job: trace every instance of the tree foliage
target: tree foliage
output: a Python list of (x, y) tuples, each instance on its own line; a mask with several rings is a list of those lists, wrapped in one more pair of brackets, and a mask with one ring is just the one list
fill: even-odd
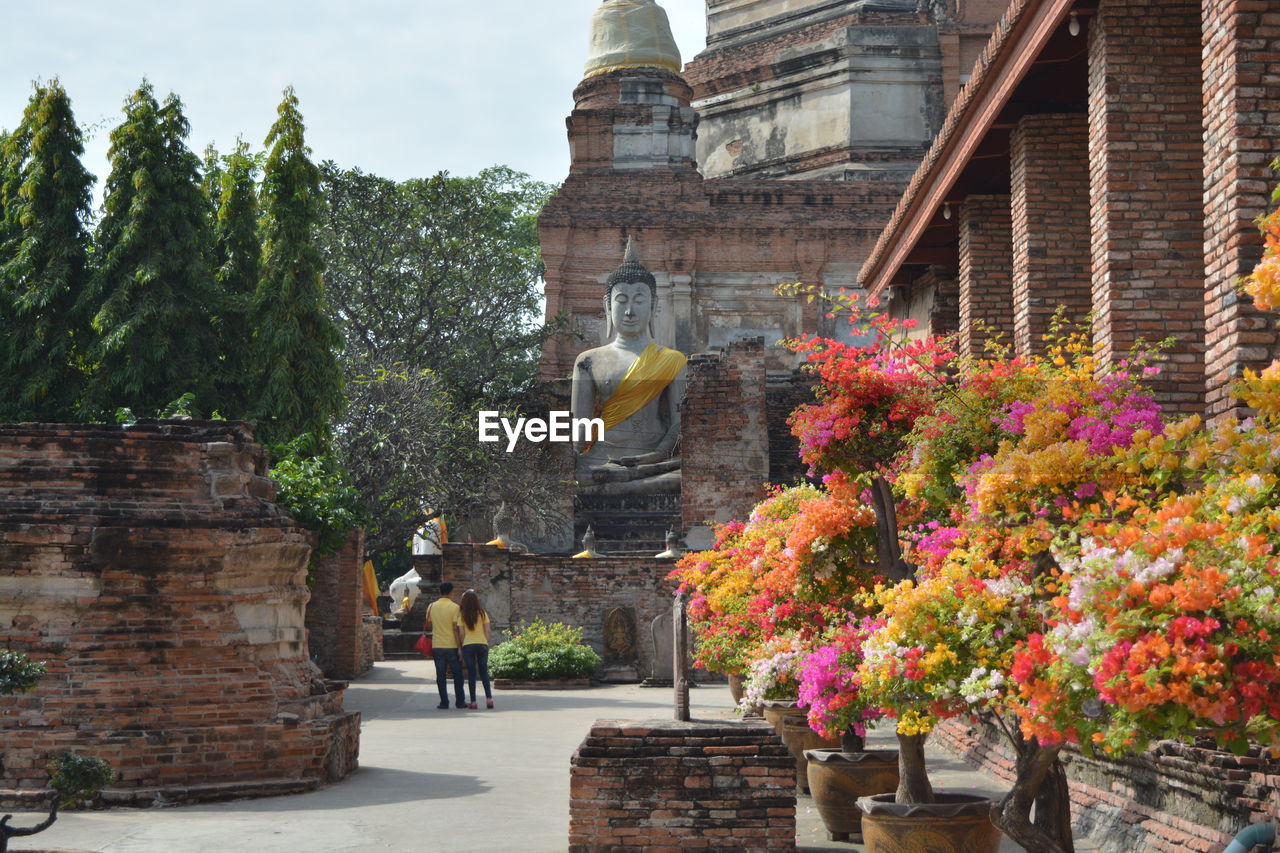
[(0, 420), (65, 420), (72, 417), (84, 383), (80, 354), (87, 342), (88, 326), (81, 303), (86, 280), (88, 233), (93, 176), (82, 167), (83, 142), (67, 94), (57, 78), (45, 85), (37, 84), (17, 130), (0, 141), (0, 414)]
[(33, 689), (46, 672), (44, 664), (30, 661), (24, 654), (8, 650), (0, 650), (0, 697)]
[(222, 365), (217, 381), (219, 407), (224, 416), (241, 417), (246, 416), (253, 389), (253, 373), (250, 349), (252, 338), (252, 309), (261, 271), (262, 246), (258, 231), (259, 208), (256, 183), (259, 164), (243, 140), (238, 140), (235, 149), (206, 170), (206, 179), (215, 174), (218, 182), (210, 185), (209, 192), (214, 193), (214, 253), (215, 277), (220, 290), (222, 308), (219, 319)]
[(154, 411), (187, 392), (195, 393), (197, 411), (208, 412), (215, 407), (211, 366), (217, 364), (217, 341), (213, 321), (219, 302), (209, 260), (211, 241), (207, 204), (201, 190), (200, 159), (185, 145), (189, 127), (177, 95), (169, 94), (162, 105), (156, 102), (151, 85), (145, 82), (125, 103), (125, 121), (111, 132), (111, 170), (105, 186), (104, 213), (97, 231), (90, 299), (96, 309), (95, 382), (89, 399), (100, 411), (122, 406), (141, 412)]
[(252, 410), (260, 441), (285, 442), (306, 432), (323, 439), (344, 407), (342, 375), (334, 355), (341, 345), (341, 337), (325, 310), (324, 264), (314, 235), (321, 220), (320, 176), (304, 140), (304, 124), (291, 86), (285, 90), (278, 117), (266, 139), (269, 152), (264, 168), (262, 192), (263, 218), (261, 232), (263, 251), (262, 274), (255, 294), (253, 356), (260, 373), (259, 396)]
[(535, 219), (551, 188), (505, 168), (492, 168), (475, 177), (459, 178), (446, 175), (400, 183), (325, 163), (323, 185), (328, 212), (320, 237), (333, 313), (345, 339), (342, 362), (351, 403), (335, 434), (338, 451), (368, 503), (368, 550), (380, 554), (403, 546), (427, 508), (443, 509), (452, 518), (503, 499), (513, 503), (538, 503), (539, 489), (547, 489), (546, 464), (536, 455), (509, 454), (477, 442), (477, 413), (481, 408), (515, 412), (534, 375), (539, 348), (548, 331), (538, 320), (540, 263)]
[(316, 446), (313, 436), (303, 434), (286, 445), (272, 449), (273, 464), (270, 473), (278, 486), (277, 502), (286, 507), (297, 521), (315, 533), (318, 538), (312, 559), (336, 552), (344, 544), (348, 532), (364, 523), (362, 502), (358, 491), (348, 483), (348, 475), (333, 457)]

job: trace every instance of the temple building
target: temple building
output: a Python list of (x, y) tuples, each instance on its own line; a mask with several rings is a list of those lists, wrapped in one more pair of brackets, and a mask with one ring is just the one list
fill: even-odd
[[(789, 482), (801, 473), (784, 418), (803, 396), (795, 377), (796, 358), (781, 342), (810, 332), (844, 337), (848, 326), (831, 321), (802, 293), (779, 294), (777, 286), (799, 282), (832, 290), (850, 288), (931, 140), (1000, 10), (997, 0), (924, 4), (886, 0), (843, 2), (708, 2), (708, 48), (683, 67), (664, 12), (653, 0), (604, 0), (593, 17), (583, 80), (574, 92), (575, 108), (567, 120), (571, 172), (539, 218), (548, 319), (564, 315), (575, 333), (551, 340), (542, 352), (541, 377), (565, 381), (582, 351), (609, 343), (611, 333), (604, 302), (608, 278), (618, 267), (628, 240), (654, 282), (651, 326), (654, 343), (691, 357), (681, 441), (686, 470), (681, 494), (663, 510), (619, 504), (619, 511), (653, 515), (655, 527), (643, 539), (661, 545), (660, 524), (687, 528), (701, 521), (724, 521), (748, 511), (765, 481)], [(744, 418), (711, 417), (693, 403), (701, 393), (712, 402), (733, 397)], [(692, 448), (716, 454), (718, 469), (695, 476), (689, 469)], [(952, 314), (936, 318), (937, 329), (956, 323)], [(600, 513), (587, 512), (590, 520), (609, 523)]]
[(1174, 410), (1221, 417), (1234, 410), (1227, 391), (1244, 370), (1269, 364), (1277, 344), (1274, 318), (1261, 314), (1239, 291), (1239, 281), (1261, 257), (1261, 240), (1253, 220), (1268, 211), (1275, 178), (1269, 164), (1280, 148), (1275, 62), (1280, 46), (1280, 7), (1237, 0), (1183, 0), (1161, 3), (1156, 16), (1147, 3), (1119, 0), (1016, 0), (995, 32), (862, 271), (861, 285), (925, 315), (941, 299), (958, 304), (956, 321), (962, 349), (978, 353), (993, 330), (1019, 354), (1037, 352), (1056, 307), (1066, 305), (1073, 320), (1090, 322), (1095, 355), (1104, 366), (1124, 358), (1139, 337), (1148, 342), (1174, 338), (1161, 374), (1152, 384), (1162, 405)]
[(790, 282), (852, 288), (856, 274), (933, 137), (970, 61), (989, 34), (999, 2), (940, 4), (919, 10), (914, 2), (709, 2), (707, 47), (679, 74), (680, 58), (662, 10), (651, 0), (606, 0), (596, 12), (584, 79), (574, 92), (575, 108), (567, 121), (571, 160), (570, 173), (538, 222), (546, 271), (547, 317), (566, 312), (583, 340), (558, 339), (543, 352), (542, 375), (549, 379), (568, 377), (576, 353), (603, 341), (602, 287), (630, 236), (658, 282), (655, 338), (690, 355), (756, 336), (765, 338), (767, 369), (784, 372), (795, 366), (792, 356), (775, 342), (805, 332), (830, 332), (816, 308), (801, 298), (776, 295), (775, 286)]

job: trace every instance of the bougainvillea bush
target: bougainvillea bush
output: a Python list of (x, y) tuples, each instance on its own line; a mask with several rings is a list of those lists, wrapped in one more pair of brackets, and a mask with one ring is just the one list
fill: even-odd
[(829, 625), (847, 620), (869, 580), (867, 565), (875, 514), (850, 490), (837, 484), (828, 487), (800, 486), (777, 490), (754, 508), (747, 522), (735, 522), (719, 527), (713, 549), (684, 556), (671, 576), (690, 597), (689, 618), (695, 637), (696, 664), (715, 671), (746, 675), (751, 662), (766, 657), (765, 644), (776, 638), (787, 638), (787, 642), (808, 643)]

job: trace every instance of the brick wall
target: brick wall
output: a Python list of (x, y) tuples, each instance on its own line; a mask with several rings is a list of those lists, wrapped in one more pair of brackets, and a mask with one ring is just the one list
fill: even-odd
[(960, 352), (980, 356), (988, 339), (998, 336), (1003, 345), (1013, 346), (1012, 251), (1010, 200), (1009, 195), (969, 195), (959, 213), (959, 316)]
[[(653, 673), (652, 619), (671, 610), (676, 585), (665, 579), (674, 567), (674, 561), (642, 557), (613, 557), (594, 559), (573, 559), (568, 556), (518, 554), (492, 546), (450, 543), (445, 546), (443, 558), (415, 558), (415, 565), (423, 560), (419, 573), (433, 583), (439, 580), (452, 582), (458, 590), (474, 588), (493, 621), (495, 631), (504, 634), (514, 625), (538, 618), (583, 628), (583, 640), (604, 657), (603, 620), (613, 607), (630, 608), (635, 618), (639, 674), (645, 678)], [(425, 588), (425, 595), (434, 599), (434, 590)], [(432, 560), (439, 560), (439, 569), (433, 572)]]
[(360, 529), (351, 531), (344, 546), (337, 552), (315, 561), (310, 570), (311, 582), (311, 597), (307, 604), (305, 621), (310, 655), (326, 676), (333, 679), (350, 680), (366, 673), (381, 656), (381, 620), (376, 619), (363, 588), (364, 536)]
[(765, 391), (767, 412), (769, 451), (768, 481), (772, 483), (792, 484), (804, 479), (807, 469), (799, 459), (799, 442), (792, 433), (787, 420), (791, 413), (800, 406), (814, 401), (814, 376), (800, 371), (794, 371), (783, 376), (769, 378)]
[(1204, 406), (1205, 285), (1200, 1), (1161, 2), (1158, 16), (1146, 0), (1108, 0), (1101, 5), (1089, 28), (1089, 102), (1095, 351), (1103, 365), (1123, 359), (1137, 338), (1153, 341), (1175, 336), (1163, 373), (1152, 384), (1159, 402), (1177, 411), (1194, 411)]
[(48, 761), (68, 749), (109, 760), (119, 775), (110, 795), (117, 801), (150, 803), (158, 793), (175, 800), (306, 789), (353, 769), (359, 734), (359, 714), (342, 710), (342, 690), (324, 682), (308, 659), (303, 628), (309, 536), (274, 502), (274, 484), (265, 477), (265, 458), (246, 424), (146, 421), (132, 426), (0, 425), (0, 645), (46, 662), (49, 671), (32, 693), (0, 698), (0, 731), (5, 753), (0, 787), (34, 790), (46, 784)]
[(788, 851), (795, 850), (795, 762), (771, 727), (761, 722), (684, 723), (669, 721), (630, 722), (598, 720), (571, 759), (569, 848), (572, 853), (675, 853), (685, 850)]
[(688, 363), (686, 394), (681, 404), (682, 526), (687, 531), (694, 524), (745, 518), (754, 504), (762, 497), (764, 484), (770, 478), (763, 340), (757, 339), (731, 344), (726, 352), (693, 355)]
[(1268, 165), (1280, 149), (1280, 100), (1275, 81), (1275, 58), (1280, 52), (1280, 9), (1273, 4), (1236, 0), (1204, 0), (1202, 4), (1202, 44), (1205, 244), (1206, 256), (1206, 356), (1207, 412), (1217, 416), (1229, 411), (1228, 387), (1244, 367), (1267, 364), (1276, 347), (1275, 319), (1256, 310), (1249, 299), (1238, 294), (1237, 280), (1248, 273), (1261, 255), (1261, 240), (1253, 220), (1270, 207), (1269, 193), (1275, 179)]
[(1087, 117), (1083, 114), (1062, 113), (1024, 116), (1018, 123), (1010, 139), (1013, 342), (1016, 355), (1042, 354), (1045, 350), (1044, 337), (1059, 306), (1066, 306), (1066, 319), (1079, 324), (1087, 318), (1091, 305), (1089, 162)]
[[(1219, 853), (1239, 831), (1255, 820), (1273, 817), (1280, 804), (1280, 766), (1254, 756), (1239, 756), (1166, 740), (1139, 757), (1110, 762), (1087, 758), (1072, 748), (1065, 754), (1071, 792), (1075, 832), (1101, 842), (1100, 853)], [(988, 771), (1007, 784), (1012, 784), (1014, 763), (1007, 741), (993, 728), (977, 726), (958, 719), (945, 722), (935, 729), (932, 740), (971, 765)]]

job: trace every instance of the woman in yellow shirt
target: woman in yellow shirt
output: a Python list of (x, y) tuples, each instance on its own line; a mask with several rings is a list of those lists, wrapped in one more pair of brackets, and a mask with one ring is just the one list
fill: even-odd
[(470, 709), (477, 709), (476, 684), (477, 674), (481, 679), (486, 697), (486, 708), (494, 708), (488, 665), (489, 646), (491, 642), (491, 625), (489, 616), (483, 607), (474, 589), (468, 589), (462, 594), (459, 610), (454, 623), (454, 630), (465, 660), (470, 691)]

